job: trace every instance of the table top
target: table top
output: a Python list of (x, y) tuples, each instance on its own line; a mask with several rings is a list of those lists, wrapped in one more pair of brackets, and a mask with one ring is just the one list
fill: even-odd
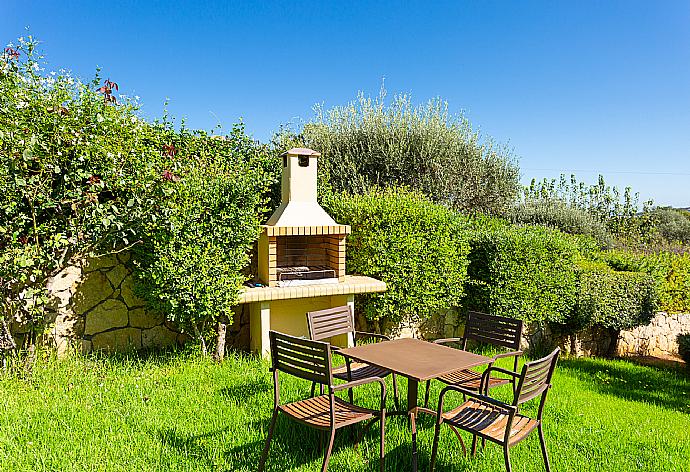
[(490, 363), (492, 358), (414, 338), (405, 338), (364, 345), (339, 350), (338, 353), (356, 360), (381, 367), (407, 377), (421, 381), (432, 379), (452, 372)]

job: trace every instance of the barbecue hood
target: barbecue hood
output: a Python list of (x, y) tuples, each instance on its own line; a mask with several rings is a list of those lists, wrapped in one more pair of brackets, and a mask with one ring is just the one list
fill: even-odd
[(267, 226), (291, 227), (312, 226), (336, 226), (337, 224), (323, 209), (317, 202), (317, 159), (321, 153), (305, 148), (294, 148), (282, 154), (283, 164), (281, 187), (281, 204), (268, 221)]

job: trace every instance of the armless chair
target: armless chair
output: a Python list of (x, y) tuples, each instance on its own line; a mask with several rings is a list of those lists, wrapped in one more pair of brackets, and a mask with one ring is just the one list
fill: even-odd
[[(338, 335), (352, 335), (354, 344), (363, 339), (374, 339), (378, 341), (390, 341), (389, 337), (381, 334), (365, 332), (355, 330), (353, 313), (349, 305), (348, 305), (306, 313), (310, 339), (319, 341), (328, 339)], [(348, 381), (354, 381), (364, 378), (375, 377), (384, 378), (392, 374), (395, 407), (399, 410), (399, 402), (396, 375), (385, 369), (360, 362), (351, 362), (349, 358), (345, 358), (345, 364), (333, 369), (333, 376), (338, 379)], [(352, 390), (348, 390), (349, 400), (353, 402)], [(340, 349), (336, 346), (332, 346), (334, 353)]]
[[(509, 351), (500, 353), (494, 356), (490, 366), (499, 358), (514, 357), (513, 371), (517, 371), (519, 357), (522, 353), (520, 347), (523, 324), (521, 320), (496, 316), (470, 311), (467, 317), (464, 334), (462, 338), (446, 338), (433, 341), (439, 344), (448, 344), (452, 343), (459, 344), (462, 350), (466, 350), (468, 341), (490, 344), (495, 347), (509, 349)], [(437, 379), (449, 385), (456, 385), (479, 393), (482, 374), (470, 369), (465, 369), (442, 376)], [(490, 377), (488, 381), (488, 388), (491, 388), (511, 383), (515, 391), (515, 378)], [(430, 382), (427, 380), (424, 406), (428, 407)]]
[[(440, 394), (430, 468), (432, 472), (435, 465), (441, 425), (446, 423), (454, 431), (466, 453), (465, 446), (457, 430), (463, 430), (473, 434), (472, 454), (476, 454), (477, 437), (499, 444), (503, 447), (506, 472), (511, 472), (509, 449), (527, 437), (536, 428), (538, 432), (546, 471), (550, 472), (550, 465), (543, 433), (542, 416), (547, 394), (552, 385), (551, 380), (560, 350), (556, 348), (551, 354), (541, 359), (527, 363), (523, 366), (521, 374), (492, 366), (484, 372), (482, 380), (484, 395), (468, 389), (453, 385), (445, 387)], [(488, 381), (492, 371), (508, 375), (516, 379), (517, 383), (512, 404), (504, 403), (488, 396)], [(459, 406), (447, 412), (443, 412), (443, 405), (446, 394), (454, 391), (462, 393), (467, 400)], [(540, 396), (540, 401), (536, 418), (532, 418), (519, 413), (520, 405)]]
[[(350, 425), (369, 420), (367, 428), (375, 421), (380, 421), (381, 432), (380, 437), (380, 471), (384, 469), (385, 425), (385, 399), (386, 391), (385, 382), (379, 377), (366, 378), (334, 386), (331, 362), (331, 349), (328, 343), (298, 338), (270, 330), (269, 334), (274, 386), (274, 406), (267, 437), (258, 468), (259, 472), (263, 471), (268, 454), (278, 415), (282, 413), (301, 424), (330, 433), (330, 439), (325, 454), (321, 471), (326, 472), (333, 446), (336, 430)], [(327, 388), (327, 394), (285, 404), (280, 403), (279, 372), (321, 384)], [(371, 383), (380, 383), (380, 409), (376, 410), (360, 407), (345, 401), (335, 396), (335, 392)]]

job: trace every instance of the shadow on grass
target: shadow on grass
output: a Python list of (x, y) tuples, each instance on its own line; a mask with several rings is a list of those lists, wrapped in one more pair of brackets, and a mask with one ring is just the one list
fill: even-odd
[(686, 413), (690, 412), (690, 379), (684, 370), (678, 368), (643, 366), (624, 361), (613, 362), (587, 358), (562, 359), (559, 363), (559, 367), (570, 370), (580, 379), (591, 383), (593, 388), (604, 394), (613, 395), (627, 400), (652, 403), (670, 409)]
[(177, 450), (181, 455), (190, 456), (209, 467), (213, 466), (212, 454), (209, 446), (202, 444), (204, 440), (215, 436), (224, 434), (230, 428), (226, 427), (218, 430), (201, 434), (192, 435), (182, 434), (173, 428), (169, 428), (158, 432), (158, 436), (162, 446)]
[(273, 389), (272, 383), (264, 379), (253, 379), (247, 382), (239, 384), (234, 384), (220, 389), (220, 395), (226, 399), (245, 400), (264, 393)]

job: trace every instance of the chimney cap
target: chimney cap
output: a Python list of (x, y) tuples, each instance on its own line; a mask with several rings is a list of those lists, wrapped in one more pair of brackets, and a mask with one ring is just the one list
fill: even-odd
[(291, 155), (302, 155), (307, 156), (320, 157), (321, 155), (320, 153), (311, 149), (305, 148), (293, 148), (289, 150), (280, 155), (282, 156)]

